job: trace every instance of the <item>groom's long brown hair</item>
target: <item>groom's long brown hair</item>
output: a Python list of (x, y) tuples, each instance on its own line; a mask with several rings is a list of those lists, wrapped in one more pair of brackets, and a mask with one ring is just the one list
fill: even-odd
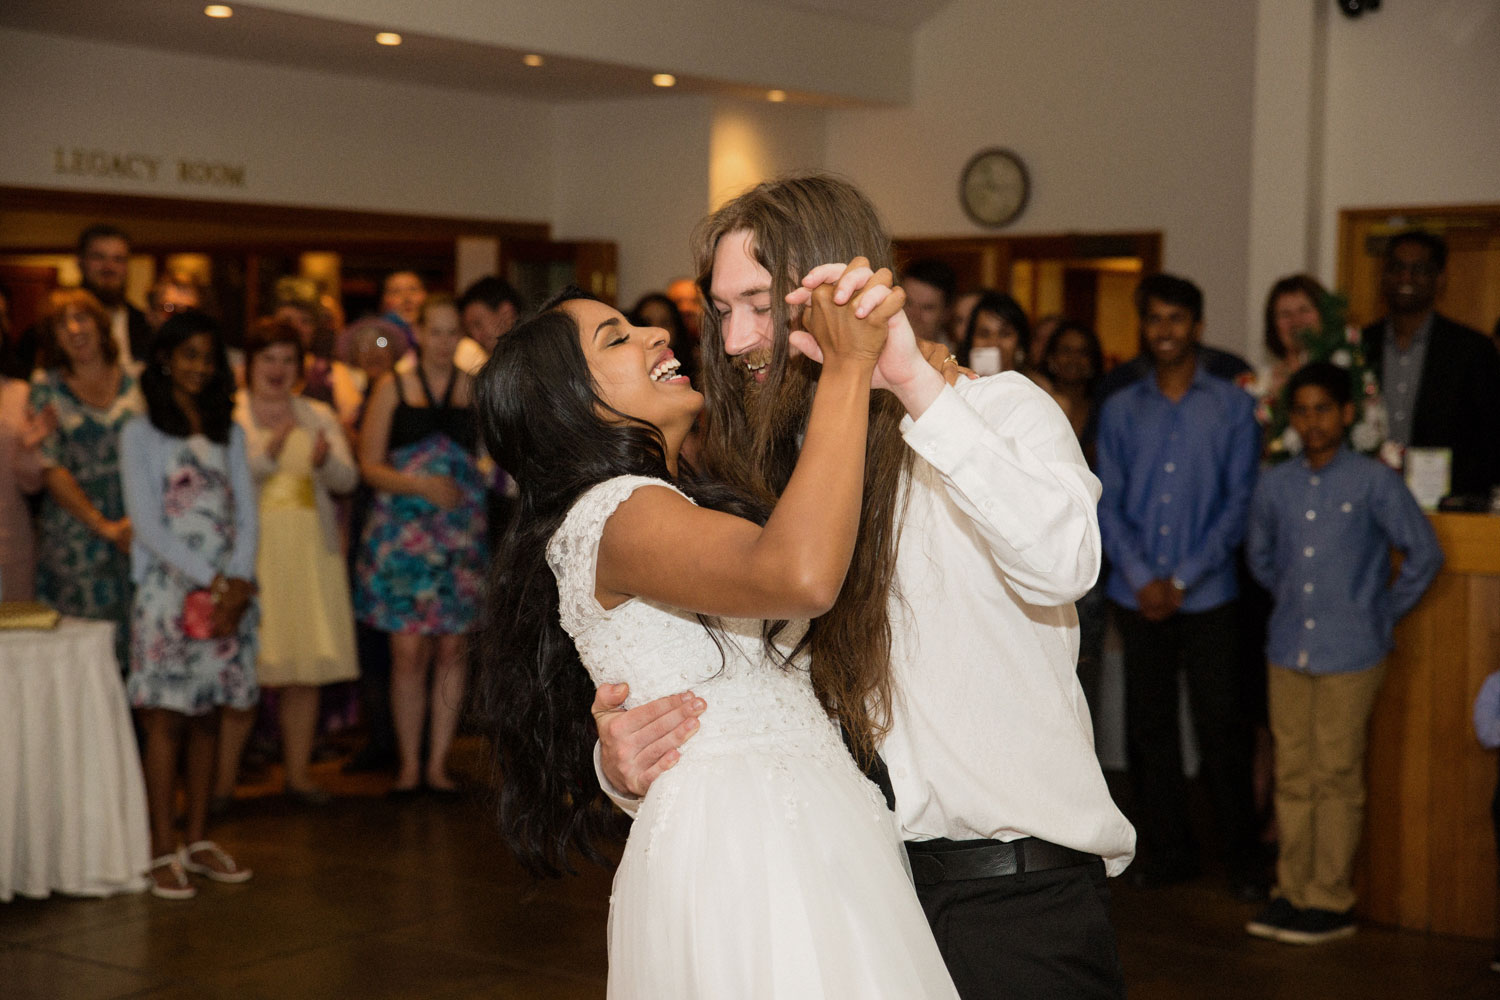
[[(725, 354), (717, 309), (706, 309), (702, 330), (702, 362), (707, 407), (703, 457), (712, 474), (772, 505), (786, 486), (795, 466), (816, 383), (817, 365), (787, 349), (791, 312), (784, 298), (814, 266), (866, 256), (875, 269), (894, 266), (891, 242), (871, 203), (849, 183), (827, 175), (807, 175), (763, 183), (723, 206), (698, 225), (693, 242), (699, 285), (709, 299), (714, 253), (722, 237), (746, 229), (757, 261), (770, 273), (774, 347), (764, 384), (754, 383), (744, 365)], [(898, 430), (904, 410), (891, 393), (872, 394), (863, 497), (857, 539), (849, 572), (834, 607), (814, 622), (809, 635), (813, 683), (821, 703), (844, 726), (858, 757), (869, 761), (890, 724), (892, 703), (891, 638), (888, 604), (893, 589), (902, 500), (912, 457)]]

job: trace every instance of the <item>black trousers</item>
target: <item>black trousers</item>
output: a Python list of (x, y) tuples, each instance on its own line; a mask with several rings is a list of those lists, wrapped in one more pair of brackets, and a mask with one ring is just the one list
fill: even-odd
[(1108, 916), (1109, 893), (1102, 860), (1092, 864), (976, 880), (955, 881), (917, 886), (918, 895), (949, 971), (963, 1000), (1057, 1000), (1061, 998), (1124, 998), (1125, 988), (1114, 932)]
[(1139, 839), (1140, 860), (1149, 872), (1187, 872), (1196, 868), (1198, 861), (1189, 826), (1186, 785), (1180, 747), (1178, 676), (1186, 677), (1190, 712), (1201, 759), (1200, 771), (1211, 800), (1230, 877), (1249, 875), (1254, 869), (1256, 838), (1251, 781), (1252, 742), (1244, 702), (1237, 638), (1238, 610), (1233, 601), (1205, 612), (1177, 614), (1162, 622), (1149, 622), (1136, 611), (1116, 606), (1124, 654), (1127, 754), (1134, 797), (1134, 819)]

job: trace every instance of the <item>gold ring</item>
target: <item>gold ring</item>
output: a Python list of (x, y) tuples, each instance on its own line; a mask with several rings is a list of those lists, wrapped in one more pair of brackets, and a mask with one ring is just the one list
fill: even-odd
[(956, 356), (952, 354), (950, 354), (943, 360), (942, 365), (952, 364), (956, 366), (958, 365), (958, 360)]

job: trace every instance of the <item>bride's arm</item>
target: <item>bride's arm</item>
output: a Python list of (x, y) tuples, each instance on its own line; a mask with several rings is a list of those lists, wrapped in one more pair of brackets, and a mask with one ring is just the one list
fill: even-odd
[(606, 524), (599, 549), (596, 596), (606, 608), (633, 596), (648, 597), (679, 608), (712, 615), (757, 618), (806, 618), (824, 613), (838, 597), (854, 546), (861, 502), (871, 380), (890, 319), (905, 301), (899, 290), (870, 289), (879, 302), (865, 318), (857, 317), (854, 306), (833, 306), (831, 289), (820, 290), (805, 318), (824, 358), (798, 466), (765, 526), (696, 506), (667, 488), (642, 488), (621, 504)]

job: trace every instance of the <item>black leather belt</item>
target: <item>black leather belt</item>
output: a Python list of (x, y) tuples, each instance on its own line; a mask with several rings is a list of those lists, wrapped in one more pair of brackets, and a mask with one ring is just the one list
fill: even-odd
[(906, 842), (906, 847), (916, 885), (931, 885), (949, 881), (983, 879), (1090, 864), (1099, 861), (1099, 857), (1035, 838), (1022, 838), (1009, 842), (982, 840), (961, 842), (945, 840)]

